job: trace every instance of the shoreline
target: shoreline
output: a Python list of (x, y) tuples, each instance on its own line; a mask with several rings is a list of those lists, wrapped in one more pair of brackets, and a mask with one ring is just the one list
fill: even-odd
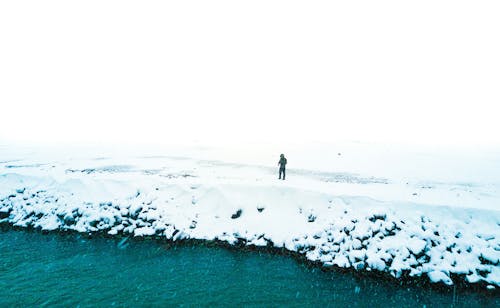
[(99, 156), (48, 162), (34, 158), (25, 159), (14, 164), (5, 161), (0, 179), (0, 221), (14, 226), (47, 230), (72, 230), (81, 233), (105, 233), (110, 236), (157, 237), (174, 242), (185, 240), (225, 243), (243, 249), (267, 249), (282, 250), (299, 255), (308, 262), (320, 264), (324, 270), (333, 269), (375, 273), (380, 272), (394, 280), (425, 280), (444, 285), (475, 285), (495, 291), (500, 288), (500, 212), (494, 209), (496, 188), (485, 184), (400, 182), (391, 178), (383, 183), (374, 178), (345, 173), (320, 174), (310, 170), (289, 174), (293, 177), (286, 181), (277, 181), (274, 169), (216, 161), (166, 156), (105, 158)]
[[(250, 219), (252, 223), (263, 220), (263, 215), (271, 209), (257, 208), (251, 218), (245, 217), (250, 209), (224, 209), (227, 216), (215, 232), (210, 231), (219, 220), (208, 224), (208, 230), (199, 225), (207, 226), (206, 215), (196, 215), (180, 221), (180, 216), (168, 217), (171, 211), (159, 212), (154, 202), (140, 199), (141, 193), (137, 192), (135, 198), (129, 199), (138, 202), (126, 205), (111, 202), (85, 203), (79, 206), (65, 203), (64, 196), (53, 195), (44, 190), (33, 192), (23, 188), (1, 199), (0, 223), (20, 227), (63, 232), (72, 231), (82, 234), (101, 234), (139, 238), (156, 238), (173, 242), (185, 240), (192, 241), (223, 243), (228, 246), (273, 249), (273, 251), (285, 251), (304, 259), (311, 264), (317, 264), (326, 269), (330, 268), (366, 272), (379, 272), (398, 281), (402, 278), (409, 280), (433, 280), (429, 273), (431, 269), (424, 272), (423, 268), (432, 262), (432, 256), (438, 253), (437, 258), (446, 266), (447, 262), (442, 255), (447, 255), (449, 260), (454, 260), (461, 256), (465, 261), (475, 257), (472, 246), (469, 251), (462, 251), (464, 243), (468, 245), (467, 240), (462, 238), (469, 230), (460, 231), (437, 228), (427, 216), (421, 216), (421, 223), (405, 221), (397, 215), (370, 209), (368, 216), (358, 215), (353, 218), (345, 207), (337, 209), (341, 216), (336, 216), (337, 222), (328, 220), (326, 224), (314, 225), (320, 221), (320, 214), (314, 211), (304, 211), (299, 209), (305, 228), (315, 227), (302, 235), (295, 236), (291, 233), (283, 233), (284, 239), (279, 243), (279, 236), (264, 232), (251, 234), (235, 229), (238, 224), (243, 225), (244, 230), (248, 230), (242, 219)], [(476, 281), (468, 281), (466, 274), (438, 271), (443, 276), (431, 282), (450, 286), (457, 285), (473, 285), (498, 291), (500, 282), (494, 282), (487, 276), (498, 269), (499, 265), (495, 260), (495, 254), (488, 256), (482, 252), (478, 254)], [(495, 236), (478, 237), (470, 234), (484, 251), (497, 251), (489, 247), (489, 240), (495, 242)], [(461, 266), (467, 266), (469, 275), (474, 265), (464, 262)], [(267, 218), (271, 223), (275, 222), (278, 216), (272, 215)], [(193, 201), (189, 208), (196, 208), (198, 202)], [(422, 233), (418, 236), (413, 234), (415, 229)], [(186, 212), (179, 211), (178, 215), (186, 215)], [(384, 250), (376, 247), (389, 247)], [(402, 247), (396, 249), (390, 247)]]

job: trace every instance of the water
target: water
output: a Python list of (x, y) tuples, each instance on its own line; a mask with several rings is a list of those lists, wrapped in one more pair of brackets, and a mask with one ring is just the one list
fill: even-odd
[(349, 273), (326, 272), (300, 264), (290, 257), (265, 253), (236, 251), (217, 247), (183, 246), (170, 246), (156, 242), (98, 238), (88, 239), (75, 235), (42, 234), (34, 232), (5, 230), (0, 232), (0, 307), (34, 305), (51, 306), (150, 306), (167, 305), (288, 306), (377, 307), (398, 306), (413, 307), (452, 306), (500, 306), (500, 299), (471, 292), (458, 294), (415, 287), (402, 287), (389, 282), (367, 278), (361, 278)]

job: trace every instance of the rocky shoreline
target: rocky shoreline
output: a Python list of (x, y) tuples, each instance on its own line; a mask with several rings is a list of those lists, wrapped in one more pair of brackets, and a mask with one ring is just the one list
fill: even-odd
[[(346, 271), (393, 280), (400, 284), (432, 285), (438, 288), (471, 288), (475, 290), (484, 290), (489, 294), (497, 294), (500, 286), (498, 257), (500, 245), (494, 234), (477, 234), (461, 225), (452, 228), (423, 215), (410, 222), (391, 211), (372, 211), (369, 215), (357, 213), (347, 206), (337, 205), (338, 200), (329, 200), (327, 209), (334, 211), (334, 215), (328, 217), (329, 222), (324, 224), (325, 215), (317, 211), (298, 208), (306, 226), (315, 226), (284, 239), (263, 233), (250, 232), (252, 228), (242, 228), (241, 221), (250, 211), (249, 207), (228, 209), (214, 215), (225, 213), (221, 226), (226, 231), (205, 232), (207, 216), (203, 214), (187, 215), (183, 221), (179, 221), (178, 216), (170, 216), (172, 210), (158, 205), (158, 196), (153, 195), (161, 189), (155, 188), (148, 192), (139, 191), (124, 199), (96, 203), (88, 202), (76, 203), (72, 201), (73, 191), (56, 194), (47, 190), (22, 187), (0, 198), (0, 225), (54, 232), (76, 232), (90, 236), (132, 237), (139, 239), (154, 239), (168, 244), (191, 243), (206, 245), (220, 245), (231, 248), (255, 250), (291, 255), (302, 262), (327, 270)], [(269, 211), (265, 206), (255, 206), (252, 220)], [(197, 200), (193, 196), (191, 204), (183, 206), (192, 208), (197, 206)]]

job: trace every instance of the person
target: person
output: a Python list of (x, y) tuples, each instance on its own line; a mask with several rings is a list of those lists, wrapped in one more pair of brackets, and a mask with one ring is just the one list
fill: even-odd
[(285, 168), (287, 163), (287, 159), (285, 158), (284, 154), (281, 154), (280, 157), (280, 159), (278, 163), (279, 167), (279, 178), (280, 180), (283, 174), (283, 178), (281, 179), (285, 180)]

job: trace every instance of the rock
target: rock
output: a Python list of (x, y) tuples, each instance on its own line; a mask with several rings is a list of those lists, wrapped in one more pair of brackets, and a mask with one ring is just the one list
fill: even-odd
[(137, 219), (139, 215), (143, 208), (141, 207), (143, 206), (139, 206), (135, 208), (133, 208), (131, 207), (129, 211), (130, 215), (131, 218), (136, 219)]
[(263, 207), (259, 207), (257, 208), (258, 212), (262, 212), (265, 208)]
[(11, 209), (9, 208), (7, 209), (1, 209), (0, 212), (0, 219), (4, 219), (9, 217), (10, 215)]
[(236, 213), (231, 216), (232, 219), (236, 219), (240, 217), (242, 213), (242, 210), (240, 209), (238, 209)]
[(354, 239), (352, 242), (351, 246), (353, 250), (357, 250), (362, 248), (362, 244), (360, 240), (358, 239)]
[(453, 285), (453, 282), (447, 274), (441, 271), (433, 270), (435, 271), (428, 272), (427, 274), (430, 280), (434, 283), (442, 282), (447, 285)]
[(356, 262), (358, 263), (354, 263), (353, 266), (356, 270), (363, 270), (365, 267), (365, 263), (363, 262)]
[(137, 219), (136, 221), (136, 225), (139, 227), (145, 227), (150, 225), (151, 224), (147, 223), (144, 221), (140, 219)]
[(322, 232), (318, 232), (314, 234), (313, 237), (315, 239), (320, 239), (322, 236)]
[(407, 245), (410, 252), (419, 257), (424, 250), (426, 246), (426, 241), (423, 240), (418, 238), (413, 237), (407, 241)]
[(385, 221), (386, 219), (386, 214), (383, 214), (379, 215), (375, 214), (369, 218), (369, 221), (374, 222), (377, 220), (380, 220)]
[(500, 252), (490, 249), (488, 250), (486, 250), (482, 251), (479, 257), (481, 264), (492, 265), (498, 265), (500, 262)]
[(72, 225), (76, 223), (75, 218), (71, 215), (66, 215), (64, 218), (64, 224), (70, 226), (68, 225)]

